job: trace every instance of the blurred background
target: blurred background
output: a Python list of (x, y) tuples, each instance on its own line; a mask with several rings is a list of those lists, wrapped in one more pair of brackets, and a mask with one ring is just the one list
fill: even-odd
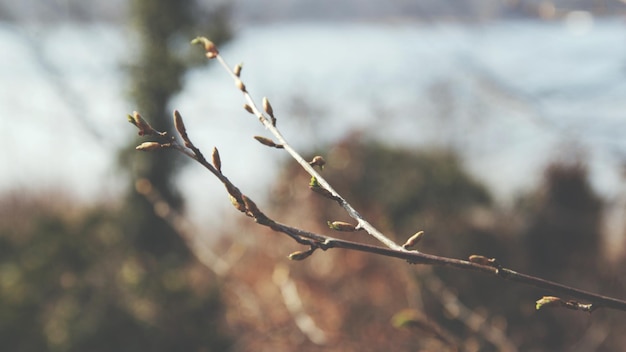
[[(526, 0), (364, 1), (246, 0), (0, 1), (0, 6), (0, 42), (4, 46), (0, 77), (0, 160), (4, 166), (0, 175), (0, 340), (8, 351), (292, 351), (418, 351), (622, 351), (626, 346), (623, 312), (596, 311), (592, 315), (561, 310), (535, 311), (534, 301), (548, 293), (466, 272), (407, 265), (400, 261), (344, 251), (319, 252), (302, 262), (290, 262), (286, 255), (302, 248), (287, 238), (254, 225), (231, 206), (223, 186), (206, 171), (172, 152), (139, 153), (133, 148), (143, 141), (124, 116), (136, 109), (157, 129), (170, 130), (172, 109), (180, 110), (194, 143), (207, 154), (215, 145), (221, 152), (224, 173), (275, 220), (337, 237), (327, 229), (326, 220), (349, 220), (343, 211), (307, 190), (308, 177), (281, 152), (261, 147), (251, 137), (268, 133), (241, 108), (244, 101), (227, 74), (188, 42), (199, 34), (214, 40), (231, 66), (243, 62), (242, 78), (255, 99), (270, 98), (283, 134), (303, 155), (323, 155), (328, 163), (323, 175), (371, 222), (400, 243), (418, 230), (425, 230), (421, 251), (464, 259), (473, 253), (497, 258), (509, 268), (607, 295), (626, 298), (625, 246), (626, 214), (626, 2), (617, 0), (543, 1)], [(346, 239), (370, 242), (352, 234)]]

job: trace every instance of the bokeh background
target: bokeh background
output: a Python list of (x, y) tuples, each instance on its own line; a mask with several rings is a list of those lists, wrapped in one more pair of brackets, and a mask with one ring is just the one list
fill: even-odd
[[(0, 160), (3, 166), (0, 181), (0, 341), (8, 351), (295, 351), (419, 351), (622, 351), (626, 346), (623, 312), (596, 311), (592, 314), (559, 310), (535, 311), (534, 301), (550, 293), (451, 269), (410, 266), (397, 260), (344, 251), (319, 252), (302, 262), (290, 262), (286, 255), (302, 248), (287, 238), (254, 225), (231, 206), (223, 186), (206, 171), (173, 152), (140, 153), (133, 148), (143, 140), (125, 116), (136, 109), (157, 129), (170, 130), (172, 109), (180, 110), (194, 143), (207, 154), (215, 146), (220, 150), (224, 172), (274, 220), (338, 237), (325, 226), (328, 220), (350, 220), (336, 205), (309, 192), (307, 176), (281, 152), (260, 146), (251, 136), (267, 133), (242, 107), (243, 99), (226, 73), (188, 42), (198, 34), (212, 38), (231, 65), (243, 62), (242, 78), (255, 98), (269, 97), (285, 137), (306, 156), (323, 155), (328, 163), (323, 174), (370, 222), (401, 243), (418, 230), (426, 231), (420, 250), (463, 259), (474, 253), (498, 258), (506, 267), (607, 295), (625, 297), (626, 189), (624, 185), (626, 113), (626, 4), (622, 1), (494, 1), (284, 1), (135, 0), (127, 1), (0, 1), (0, 42), (4, 48), (0, 68)], [(346, 239), (372, 242), (353, 234)]]

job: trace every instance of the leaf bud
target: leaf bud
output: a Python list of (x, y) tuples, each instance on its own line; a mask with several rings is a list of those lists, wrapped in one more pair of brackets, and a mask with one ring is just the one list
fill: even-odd
[(206, 55), (207, 58), (212, 59), (216, 57), (219, 53), (215, 44), (211, 41), (205, 37), (197, 37), (191, 41), (191, 44), (196, 45), (194, 44), (199, 44), (203, 45)]
[(136, 150), (143, 151), (151, 151), (156, 150), (161, 148), (162, 146), (160, 143), (156, 142), (144, 142), (135, 148)]
[(313, 253), (315, 249), (312, 248), (306, 251), (297, 251), (292, 253), (287, 257), (291, 260), (303, 260), (307, 258)]
[(357, 231), (357, 230), (356, 226), (346, 222), (338, 221), (334, 221), (332, 222), (328, 221), (327, 223), (329, 227), (330, 228), (336, 231), (348, 232), (352, 232)]
[(233, 71), (233, 73), (238, 77), (240, 77), (241, 72), (242, 68), (242, 63), (237, 64), (234, 68)]
[(246, 104), (243, 105), (243, 106), (245, 110), (251, 114), (255, 114), (254, 111), (250, 105)]
[(272, 147), (279, 149), (285, 148), (280, 144), (276, 144), (275, 142), (268, 138), (260, 136), (254, 136), (254, 138), (262, 144), (267, 146)]
[(322, 171), (324, 167), (326, 163), (326, 162), (323, 157), (319, 156), (316, 156), (308, 163), (312, 166), (319, 166)]
[(410, 237), (402, 246), (405, 250), (406, 249), (413, 247), (419, 242), (420, 242), (423, 237), (424, 233), (424, 231), (419, 231)]
[(214, 146), (212, 153), (212, 163), (215, 168), (221, 173), (221, 160), (218, 149), (215, 147)]
[(246, 92), (246, 88), (244, 84), (241, 80), (237, 78), (235, 81), (235, 84), (238, 89), (243, 92)]
[(274, 115), (273, 109), (267, 97), (264, 97), (262, 101), (263, 108), (266, 113), (270, 116), (273, 117)]

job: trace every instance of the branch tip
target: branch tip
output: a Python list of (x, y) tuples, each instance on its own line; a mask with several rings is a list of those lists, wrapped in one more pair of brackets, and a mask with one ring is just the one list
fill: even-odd
[(134, 125), (139, 129), (138, 135), (142, 136), (153, 135), (162, 135), (154, 129), (148, 122), (144, 120), (142, 116), (136, 111), (134, 111), (131, 116), (129, 113), (127, 116), (128, 121)]
[(218, 56), (219, 53), (215, 44), (207, 38), (205, 37), (197, 37), (191, 41), (192, 46), (193, 45), (197, 45), (195, 44), (203, 45), (205, 52), (205, 54), (208, 59), (212, 59)]
[(221, 173), (221, 160), (218, 149), (215, 147), (214, 146), (212, 153), (212, 163), (216, 170)]

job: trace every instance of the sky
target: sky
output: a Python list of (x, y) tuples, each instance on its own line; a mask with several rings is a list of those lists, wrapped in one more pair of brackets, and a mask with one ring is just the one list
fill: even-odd
[[(595, 188), (618, 205), (624, 192), (621, 176), (626, 148), (622, 134), (626, 126), (626, 69), (626, 29), (626, 25), (620, 19), (598, 20), (579, 12), (567, 21), (551, 22), (519, 20), (469, 24), (288, 22), (240, 27), (233, 41), (221, 49), (230, 64), (244, 62), (243, 79), (258, 102), (264, 96), (270, 98), (286, 136), (301, 151), (335, 142), (356, 128), (388, 143), (408, 148), (422, 148), (434, 145), (456, 148), (461, 154), (469, 170), (493, 189), (501, 199), (507, 199), (536, 185), (547, 162), (556, 158), (569, 159), (574, 149), (588, 160)], [(37, 191), (60, 190), (84, 200), (114, 197), (122, 191), (121, 172), (116, 165), (116, 152), (136, 133), (124, 117), (134, 109), (128, 98), (124, 66), (129, 63), (132, 40), (127, 28), (103, 23), (32, 24), (24, 26), (0, 22), (0, 40), (5, 48), (5, 64), (0, 66), (0, 103), (1, 162), (7, 166), (0, 179), (0, 190)], [(261, 197), (267, 193), (278, 164), (286, 158), (258, 146), (251, 136), (266, 133), (241, 107), (243, 101), (227, 75), (215, 64), (193, 70), (186, 76), (184, 91), (170, 104), (181, 111), (196, 142), (207, 152), (218, 146), (226, 169), (244, 189)], [(198, 167), (187, 166), (180, 177), (180, 185), (189, 200), (194, 218), (203, 221), (222, 218), (224, 200), (222, 186)], [(198, 192), (198, 184), (207, 193)]]

